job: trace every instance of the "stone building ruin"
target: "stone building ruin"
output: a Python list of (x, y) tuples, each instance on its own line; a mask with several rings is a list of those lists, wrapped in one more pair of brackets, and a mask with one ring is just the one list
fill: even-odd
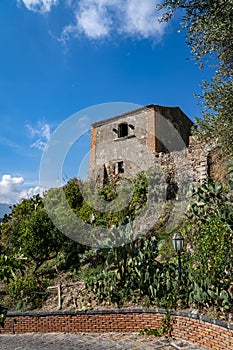
[(107, 119), (92, 124), (91, 132), (89, 178), (94, 180), (97, 186), (103, 186), (115, 179), (123, 177), (130, 178), (139, 172), (144, 171), (158, 164), (164, 172), (167, 182), (176, 183), (178, 187), (188, 181), (202, 182), (208, 175), (208, 155), (211, 149), (210, 145), (197, 143), (191, 135), (191, 130), (193, 123), (182, 111), (179, 107), (166, 107), (155, 105), (147, 105), (147, 106)]

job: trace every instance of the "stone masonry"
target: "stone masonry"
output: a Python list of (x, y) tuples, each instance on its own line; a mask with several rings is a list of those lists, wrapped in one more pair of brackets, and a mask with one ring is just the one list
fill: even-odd
[(208, 175), (208, 155), (215, 144), (203, 144), (196, 141), (191, 135), (192, 121), (177, 107), (165, 107), (154, 105), (149, 105), (115, 117), (97, 122), (92, 125), (90, 149), (90, 157), (89, 178), (94, 180), (97, 186), (102, 186), (116, 178), (130, 178), (140, 171), (145, 171), (157, 164), (163, 171), (166, 181), (174, 183), (179, 187), (188, 182), (202, 182)]

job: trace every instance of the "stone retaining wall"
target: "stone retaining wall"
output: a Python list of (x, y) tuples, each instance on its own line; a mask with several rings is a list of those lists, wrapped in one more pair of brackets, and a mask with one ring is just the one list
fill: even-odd
[[(38, 332), (42, 333), (49, 332), (63, 332), (67, 333), (90, 332), (129, 332), (138, 331), (145, 328), (152, 329), (157, 329), (161, 327), (161, 322), (165, 312), (164, 310), (130, 309), (128, 310), (102, 310), (74, 311), (28, 312), (21, 313), (17, 312), (9, 312), (5, 323), (5, 327), (0, 329), (0, 333), (21, 333)], [(205, 317), (178, 312), (172, 312), (172, 321), (173, 325), (172, 336), (193, 342), (195, 344), (216, 350), (233, 350), (233, 325), (225, 322), (211, 320)]]

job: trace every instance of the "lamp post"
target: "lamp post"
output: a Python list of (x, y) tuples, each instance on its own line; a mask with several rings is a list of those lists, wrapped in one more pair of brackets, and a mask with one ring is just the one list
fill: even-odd
[(184, 240), (183, 236), (179, 233), (175, 233), (172, 238), (172, 241), (174, 249), (177, 252), (178, 256), (178, 278), (180, 284), (181, 282), (181, 250), (183, 249), (184, 245)]

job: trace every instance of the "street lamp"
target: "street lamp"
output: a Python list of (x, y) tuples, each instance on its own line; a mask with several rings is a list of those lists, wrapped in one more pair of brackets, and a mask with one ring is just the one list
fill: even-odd
[(174, 249), (178, 254), (178, 274), (179, 284), (181, 281), (181, 250), (183, 249), (184, 245), (184, 240), (183, 236), (179, 233), (175, 233), (172, 238), (172, 241)]

